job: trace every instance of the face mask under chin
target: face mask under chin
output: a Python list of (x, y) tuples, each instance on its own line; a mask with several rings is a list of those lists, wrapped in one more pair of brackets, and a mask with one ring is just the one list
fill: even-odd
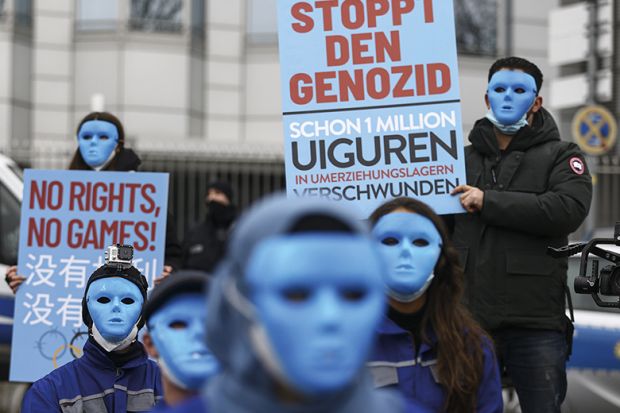
[(523, 114), (522, 118), (515, 123), (511, 125), (504, 125), (499, 122), (495, 117), (491, 109), (489, 109), (486, 115), (486, 118), (501, 132), (506, 135), (514, 135), (523, 127), (528, 125), (527, 116), (529, 111)]
[(421, 288), (414, 292), (408, 293), (398, 292), (392, 289), (387, 288), (387, 293), (389, 297), (401, 303), (410, 303), (415, 301), (423, 295), (430, 286), (434, 277), (434, 274), (430, 274), (430, 275), (424, 284)]

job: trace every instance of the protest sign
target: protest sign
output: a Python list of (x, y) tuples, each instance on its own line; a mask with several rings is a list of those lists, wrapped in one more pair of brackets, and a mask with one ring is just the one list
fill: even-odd
[(91, 273), (104, 263), (104, 249), (113, 244), (127, 244), (134, 247), (134, 264), (146, 277), (150, 285), (163, 268), (167, 210), (168, 174), (152, 173), (61, 171), (29, 170), (25, 170), (19, 246), (18, 273), (28, 277), (17, 292), (16, 299), (11, 354), (10, 381), (35, 381), (56, 368), (82, 355), (82, 346), (88, 337), (87, 329), (81, 321), (82, 299), (87, 280)]
[(287, 192), (291, 196), (315, 196), (356, 204), (363, 219), (384, 200), (400, 196), (415, 197), (427, 203), (441, 214), (463, 211), (457, 198), (448, 194), (458, 185), (466, 183), (465, 174), (453, 6), (451, 0), (326, 0), (322, 1), (278, 1), (279, 49), (280, 54)]

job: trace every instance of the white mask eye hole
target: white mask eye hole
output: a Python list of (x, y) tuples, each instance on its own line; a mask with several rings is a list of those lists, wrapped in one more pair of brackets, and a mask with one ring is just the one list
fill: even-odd
[(393, 237), (387, 237), (383, 239), (382, 238), (381, 243), (388, 246), (393, 246), (399, 244), (399, 240)]
[(90, 134), (84, 134), (80, 137), (85, 140), (90, 140), (92, 139), (92, 135)]
[(188, 324), (184, 321), (180, 320), (177, 320), (173, 321), (168, 325), (171, 329), (178, 330), (184, 329), (187, 328)]
[(497, 87), (493, 90), (497, 93), (503, 93), (507, 90), (503, 87)]
[(283, 290), (281, 294), (285, 300), (290, 302), (299, 303), (309, 300), (311, 293), (309, 289), (301, 287), (291, 288)]
[(102, 304), (106, 304), (112, 301), (111, 300), (109, 297), (102, 296), (104, 297), (99, 297), (97, 300), (97, 302)]
[(412, 244), (418, 247), (422, 247), (430, 245), (429, 244), (429, 242), (427, 240), (420, 238), (413, 241)]
[(124, 297), (121, 301), (123, 304), (130, 305), (134, 303), (135, 301), (134, 299), (127, 297), (125, 299)]

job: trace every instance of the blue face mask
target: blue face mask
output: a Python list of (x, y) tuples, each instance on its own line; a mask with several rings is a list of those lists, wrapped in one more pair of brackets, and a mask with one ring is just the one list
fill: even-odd
[(139, 289), (134, 283), (119, 277), (98, 279), (90, 285), (87, 295), (87, 306), (94, 324), (103, 338), (112, 343), (122, 342), (132, 331), (138, 322), (141, 312), (143, 303), (143, 297)]
[(530, 75), (521, 71), (503, 69), (493, 74), (488, 85), (487, 94), (490, 106), (491, 107), (487, 118), (499, 128), (503, 133), (514, 134), (519, 129), (527, 124), (527, 113), (534, 103), (537, 94), (536, 83), (534, 78)]
[(115, 125), (109, 122), (97, 120), (92, 120), (84, 123), (79, 130), (77, 138), (80, 152), (86, 164), (94, 168), (104, 165), (110, 158), (118, 143), (118, 131)]
[(384, 297), (381, 276), (384, 266), (371, 241), (355, 236), (344, 234), (297, 234), (269, 239), (260, 244), (252, 253), (246, 269), (246, 277), (251, 291), (250, 296), (256, 310), (259, 325), (263, 329), (266, 343), (252, 342), (255, 348), (268, 346), (285, 381), (298, 391), (308, 395), (339, 390), (349, 383), (363, 366), (377, 326), (384, 311)]
[(218, 362), (205, 344), (206, 302), (203, 295), (198, 293), (180, 294), (169, 301), (152, 316), (149, 322), (149, 330), (160, 357), (160, 364), (167, 377), (176, 384), (185, 389), (194, 390), (200, 389), (207, 379), (218, 371)]
[(388, 265), (388, 269), (384, 275), (384, 280), (389, 295), (396, 300), (402, 302), (411, 302), (421, 296), (430, 285), (433, 277), (433, 271), (441, 253), (442, 242), (440, 234), (433, 223), (427, 218), (419, 214), (404, 212), (394, 212), (381, 217), (375, 225), (372, 232), (374, 238), (378, 241), (380, 251)]

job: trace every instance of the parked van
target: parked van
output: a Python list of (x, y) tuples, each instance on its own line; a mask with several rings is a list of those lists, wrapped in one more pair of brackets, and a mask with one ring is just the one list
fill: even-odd
[(18, 242), (23, 182), (21, 169), (10, 159), (0, 153), (0, 411), (14, 412), (18, 409), (27, 386), (23, 384), (8, 383), (10, 352), (14, 305), (14, 296), (4, 279), (7, 267), (17, 263)]

